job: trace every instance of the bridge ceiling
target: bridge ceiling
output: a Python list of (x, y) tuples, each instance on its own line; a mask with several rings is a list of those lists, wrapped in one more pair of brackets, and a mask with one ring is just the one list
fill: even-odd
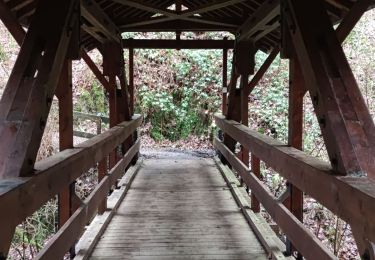
[[(228, 31), (237, 34), (252, 26), (254, 19), (262, 19), (267, 16), (267, 20), (260, 23), (256, 30), (246, 31), (246, 37), (255, 40), (260, 49), (267, 51), (279, 43), (280, 37), (279, 9), (275, 10), (274, 5), (279, 6), (278, 1), (268, 0), (158, 0), (82, 0), (83, 6), (94, 4), (100, 11), (104, 11), (107, 18), (113, 22), (113, 26), (119, 32), (161, 32), (206, 31)], [(86, 49), (91, 49), (99, 46), (101, 42), (108, 40), (109, 36), (102, 32), (99, 25), (86, 18), (83, 11), (82, 42)], [(21, 24), (27, 27), (34, 13), (38, 0), (4, 0), (6, 4), (13, 12)], [(334, 23), (342, 20), (355, 2), (354, 0), (326, 0), (327, 9)], [(103, 24), (109, 24), (106, 20)]]

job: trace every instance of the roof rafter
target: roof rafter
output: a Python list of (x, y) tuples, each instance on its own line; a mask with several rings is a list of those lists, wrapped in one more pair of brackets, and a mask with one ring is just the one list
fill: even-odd
[[(206, 4), (202, 6), (198, 7), (193, 10), (188, 10), (181, 12), (181, 14), (154, 6), (148, 3), (136, 2), (129, 0), (114, 0), (115, 2), (149, 12), (164, 15), (152, 21), (144, 21), (136, 23), (137, 26), (142, 25), (164, 22), (175, 20), (183, 20), (202, 23), (215, 25), (219, 25), (231, 27), (236, 27), (236, 25), (231, 23), (225, 23), (217, 21), (210, 19), (194, 17), (195, 18), (189, 17), (191, 16), (206, 12), (211, 11), (225, 7), (231, 5), (246, 1), (244, 0), (222, 0), (217, 3), (213, 4)], [(134, 26), (134, 24), (124, 25), (124, 28)]]
[(279, 0), (268, 0), (257, 9), (246, 21), (242, 24), (237, 32), (239, 34), (238, 41), (241, 41), (249, 39), (259, 31), (265, 28), (273, 30), (273, 26), (268, 27), (268, 23), (272, 21), (276, 17), (280, 14), (280, 4)]
[[(99, 37), (95, 37), (101, 39), (102, 42), (107, 40), (114, 41), (118, 43), (121, 43), (120, 31), (116, 25), (107, 15), (95, 1), (89, 0), (81, 0), (81, 11), (82, 15), (92, 26), (83, 27), (90, 35), (97, 30), (101, 33)], [(103, 34), (107, 38), (103, 40)]]

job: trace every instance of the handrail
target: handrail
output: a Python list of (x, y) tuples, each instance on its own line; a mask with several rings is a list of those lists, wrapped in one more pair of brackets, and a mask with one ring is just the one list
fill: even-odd
[[(7, 212), (7, 218), (1, 218), (1, 226), (14, 228), (28, 216), (37, 210), (46, 202), (52, 198), (86, 171), (104, 158), (118, 146), (122, 144), (140, 125), (143, 118), (139, 115), (134, 115), (131, 121), (123, 122), (105, 132), (82, 143), (71, 149), (67, 149), (43, 160), (35, 164), (35, 172), (29, 177), (23, 177), (0, 180), (0, 212)], [(128, 152), (122, 160), (121, 168), (133, 158), (129, 158), (136, 150), (140, 150), (138, 141)], [(101, 183), (106, 182), (112, 183), (114, 177), (103, 178)], [(6, 240), (1, 232), (0, 237), (0, 241)], [(118, 169), (112, 176), (118, 176)], [(107, 193), (104, 191), (102, 201)], [(115, 166), (111, 172), (118, 168)], [(129, 156), (130, 151), (132, 152)]]
[(69, 248), (83, 232), (86, 225), (96, 214), (96, 212), (101, 202), (107, 195), (111, 188), (121, 176), (124, 172), (125, 168), (129, 165), (132, 159), (139, 150), (140, 146), (140, 141), (138, 140), (127, 152), (119, 162), (111, 170), (108, 175), (103, 178), (95, 189), (84, 202), (61, 228), (38, 254), (34, 259), (62, 259), (65, 254), (69, 249)]
[(251, 190), (267, 211), (284, 232), (293, 243), (307, 259), (335, 259), (336, 257), (315, 237), (312, 234), (281, 202), (277, 200), (267, 188), (242, 162), (217, 138), (214, 139), (215, 146), (228, 161), (241, 177), (244, 182)]
[[(263, 161), (291, 183), (304, 192), (308, 194), (341, 218), (348, 222), (352, 227), (358, 230), (366, 230), (366, 235), (371, 241), (375, 241), (375, 182), (365, 176), (338, 176), (332, 169), (329, 164), (292, 147), (287, 146), (279, 141), (267, 136), (261, 134), (237, 122), (230, 120), (226, 120), (223, 115), (215, 115), (216, 125), (251, 152), (258, 158)], [(285, 219), (276, 217), (274, 221), (279, 222)], [(220, 145), (216, 142), (216, 148), (221, 149)], [(242, 169), (237, 169), (240, 173)], [(265, 201), (260, 201), (260, 203), (265, 203)], [(253, 188), (257, 187), (252, 184)], [(231, 156), (223, 153), (223, 155)]]

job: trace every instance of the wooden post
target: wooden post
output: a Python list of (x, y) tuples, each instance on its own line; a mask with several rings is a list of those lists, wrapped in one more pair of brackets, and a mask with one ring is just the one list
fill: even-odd
[[(119, 54), (119, 48), (117, 43), (113, 42), (109, 42), (103, 45), (103, 75), (108, 76), (109, 94), (109, 116), (110, 124), (109, 122), (110, 127), (116, 126), (118, 122), (117, 109), (117, 83), (116, 78), (120, 73), (120, 68), (121, 58)], [(109, 155), (109, 167), (110, 169), (114, 167), (117, 161), (117, 148)]]
[[(73, 111), (72, 88), (72, 60), (66, 60), (63, 69), (60, 79), (59, 85), (57, 91), (57, 95), (59, 102), (59, 140), (60, 152), (66, 149), (73, 148)], [(59, 229), (69, 219), (73, 212), (73, 207), (72, 194), (75, 193), (75, 185), (76, 184), (72, 183), (58, 195), (58, 210), (59, 218), (58, 223)]]
[[(290, 59), (289, 72), (290, 81), (289, 90), (289, 114), (288, 143), (289, 146), (302, 150), (303, 148), (303, 98), (306, 92), (304, 85), (304, 82), (299, 63), (297, 58), (295, 57)], [(296, 218), (303, 222), (303, 192), (296, 187), (290, 183), (287, 183), (287, 187), (289, 192), (289, 197), (285, 203)], [(290, 257), (293, 253), (296, 250), (295, 248), (287, 238), (287, 253)], [(302, 260), (302, 257), (298, 252), (298, 258)]]
[(134, 50), (133, 48), (129, 48), (129, 87), (130, 105), (130, 114), (133, 115), (134, 115), (134, 93), (135, 89), (134, 82)]
[[(225, 115), (227, 114), (227, 98), (228, 88), (227, 77), (227, 73), (228, 61), (227, 63), (228, 55), (228, 49), (223, 48), (223, 67), (222, 71), (223, 75), (222, 79), (223, 83), (222, 96), (222, 114)], [(228, 38), (224, 38), (225, 41)]]
[[(251, 167), (252, 173), (260, 179), (261, 179), (260, 165), (260, 161), (252, 152), (251, 159)], [(251, 208), (254, 212), (259, 213), (260, 211), (260, 204), (258, 200), (254, 194), (252, 192), (251, 195)]]

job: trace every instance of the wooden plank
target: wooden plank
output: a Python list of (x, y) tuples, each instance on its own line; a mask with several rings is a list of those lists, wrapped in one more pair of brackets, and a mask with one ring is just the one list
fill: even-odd
[(234, 45), (234, 40), (165, 40), (157, 39), (159, 40), (145, 39), (123, 39), (123, 48), (146, 49), (233, 49)]
[(369, 239), (375, 240), (375, 225), (374, 221), (375, 203), (375, 182), (369, 178), (363, 177), (347, 177), (335, 175), (330, 165), (297, 149), (288, 146), (270, 137), (265, 136), (242, 125), (233, 121), (227, 120), (221, 115), (215, 115), (216, 125), (246, 147), (260, 159), (301, 190), (314, 198), (334, 213), (349, 223), (353, 227), (357, 227), (362, 230), (366, 230), (366, 233)]
[[(215, 254), (216, 259), (220, 259), (220, 255), (240, 259), (246, 255), (247, 259), (267, 259), (266, 253), (252, 232), (232, 196), (224, 181), (212, 160), (199, 158), (184, 159), (172, 156), (165, 159), (149, 159), (144, 161), (144, 165), (138, 173), (128, 193), (94, 250), (90, 258), (101, 257), (99, 258), (125, 256), (130, 259), (140, 256), (144, 256), (150, 259), (169, 256), (191, 258), (200, 254), (204, 260)], [(208, 189), (207, 187), (217, 187)]]
[(138, 161), (137, 164), (130, 168), (119, 182), (119, 188), (114, 191), (108, 198), (108, 206), (106, 210), (103, 215), (97, 215), (87, 228), (77, 244), (77, 253), (74, 259), (79, 260), (84, 260), (88, 259), (92, 252), (92, 251), (109, 224), (118, 208), (120, 204), (123, 200), (127, 193), (133, 180), (136, 175), (142, 164), (142, 161)]
[(225, 156), (234, 169), (239, 172), (244, 181), (250, 188), (267, 211), (300, 252), (308, 259), (337, 259), (314, 235), (280, 202), (276, 199), (263, 183), (255, 176), (250, 171), (221, 141), (216, 138), (214, 142), (215, 147)]

